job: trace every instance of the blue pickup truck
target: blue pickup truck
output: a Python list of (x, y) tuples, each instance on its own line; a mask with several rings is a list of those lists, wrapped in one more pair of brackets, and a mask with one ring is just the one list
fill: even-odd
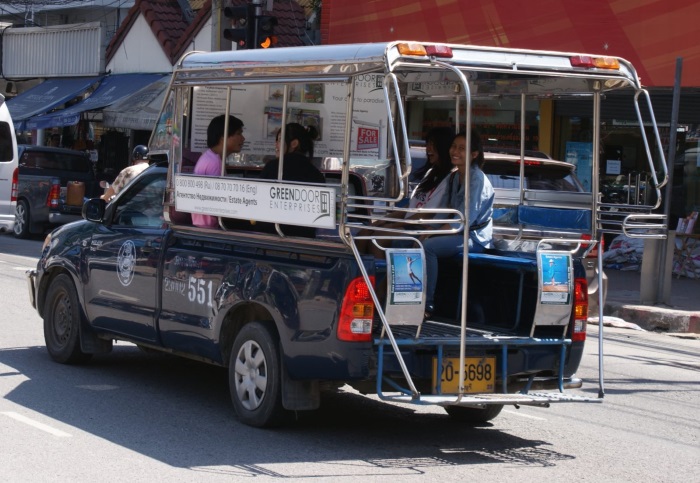
[[(85, 152), (61, 148), (19, 144), (18, 149), (19, 168), (18, 175), (18, 189), (14, 228), (15, 237), (25, 238), (33, 234), (43, 233), (49, 228), (81, 219), (81, 212), (84, 199), (99, 195), (99, 188), (90, 158)], [(77, 196), (69, 196), (76, 190)]]
[[(305, 240), (288, 240), (282, 248), (278, 241), (248, 234), (248, 239), (199, 233), (194, 229), (174, 229), (164, 220), (162, 206), (168, 168), (152, 166), (108, 204), (97, 198), (85, 203), (85, 220), (58, 227), (46, 238), (37, 270), (30, 273), (32, 302), (44, 320), (46, 346), (52, 358), (61, 363), (79, 363), (111, 349), (112, 340), (126, 340), (138, 345), (229, 367), (232, 399), (241, 420), (258, 427), (280, 423), (288, 411), (318, 408), (320, 382), (347, 383), (366, 393), (404, 380), (399, 360), (381, 333), (382, 324), (373, 313), (372, 302), (353, 254), (345, 247)], [(581, 360), (585, 338), (586, 290), (585, 273), (579, 261), (574, 264), (576, 298), (564, 341), (561, 326), (542, 326), (531, 339), (538, 287), (537, 266), (534, 255), (472, 255), (470, 307), (477, 308), (468, 338), (478, 343), (467, 350), (467, 362), (472, 364), (472, 385), (482, 384), (493, 400), (498, 392), (581, 386), (574, 374)], [(445, 360), (457, 358), (460, 328), (457, 324), (459, 271), (454, 263), (443, 264), (436, 305), (442, 308), (431, 321), (423, 322), (419, 338), (413, 326), (397, 326), (393, 332), (419, 392), (434, 394), (436, 381), (433, 361), (440, 349)], [(446, 406), (449, 411), (466, 420), (481, 421), (495, 417), (503, 404), (475, 407)], [(372, 322), (370, 331), (355, 331), (359, 314)], [(451, 363), (441, 384), (451, 383), (455, 377)], [(379, 275), (383, 267), (367, 259), (367, 268)]]
[[(664, 222), (656, 223), (649, 206), (628, 214), (619, 205), (611, 215), (623, 221), (607, 221), (596, 193), (521, 186), (499, 209), (515, 243), (524, 237), (535, 244), (535, 250), (493, 249), (440, 260), (434, 312), (425, 317), (425, 257), (420, 238), (450, 233), (468, 236), (468, 220), (456, 209), (403, 208), (412, 165), (408, 135), (437, 104), (458, 114), (480, 95), (482, 103), (512, 97), (514, 106), (567, 94), (599, 102), (598, 89), (629, 87), (642, 91), (632, 67), (620, 59), (445, 44), (391, 42), (372, 44), (186, 54), (177, 66), (149, 145), (149, 154), (158, 164), (147, 169), (109, 203), (97, 198), (83, 204), (83, 220), (63, 226), (47, 236), (37, 268), (28, 273), (31, 301), (43, 319), (47, 351), (59, 363), (79, 363), (110, 350), (115, 339), (229, 368), (229, 390), (238, 419), (256, 428), (282, 424), (292, 412), (319, 408), (322, 392), (347, 384), (361, 392), (400, 404), (440, 406), (454, 419), (470, 423), (492, 420), (505, 405), (547, 406), (563, 402), (602, 402), (604, 392), (601, 374), (597, 393), (577, 391), (584, 383), (575, 375), (583, 356), (588, 312), (588, 291), (583, 259), (604, 233), (620, 230), (646, 236), (664, 236)], [(312, 161), (323, 174), (325, 182), (306, 183), (282, 178), (285, 153), (280, 153), (278, 179), (261, 179), (264, 163), (275, 154), (276, 138), (291, 121), (313, 126), (318, 133)], [(239, 153), (223, 152), (220, 176), (194, 175), (195, 160), (208, 148), (207, 124), (221, 114), (239, 116), (245, 126), (245, 143)], [(387, 220), (398, 210), (424, 216), (393, 229), (373, 222)], [(191, 214), (214, 216), (218, 226), (201, 227), (192, 225)], [(361, 248), (361, 239), (385, 248), (386, 257), (378, 258)], [(304, 236), (285, 233), (289, 225), (305, 226)], [(589, 168), (598, 173), (597, 152), (593, 150)], [(428, 215), (444, 216), (438, 228)], [(471, 132), (471, 117), (466, 115), (466, 131)], [(599, 367), (604, 356), (600, 337)]]

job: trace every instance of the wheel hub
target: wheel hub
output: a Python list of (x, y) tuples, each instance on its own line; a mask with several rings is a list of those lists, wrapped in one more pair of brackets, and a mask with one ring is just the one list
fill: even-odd
[(247, 341), (240, 348), (236, 359), (235, 372), (235, 387), (238, 398), (245, 409), (250, 410), (255, 410), (261, 405), (264, 398), (267, 385), (267, 370), (265, 356), (260, 346), (256, 343), (252, 341)]

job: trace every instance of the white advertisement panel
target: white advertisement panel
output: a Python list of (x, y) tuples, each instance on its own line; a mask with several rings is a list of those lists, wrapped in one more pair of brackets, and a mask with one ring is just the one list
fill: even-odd
[[(342, 157), (346, 118), (347, 85), (343, 83), (307, 83), (303, 84), (289, 84), (287, 122), (296, 122), (306, 126), (314, 126), (320, 136), (315, 140), (314, 155), (322, 157)], [(282, 103), (284, 91), (284, 84), (232, 86), (231, 91), (230, 113), (243, 121), (246, 141), (242, 153), (274, 156), (276, 135), (282, 123)], [(355, 92), (351, 131), (351, 156), (374, 159), (386, 157), (386, 132), (388, 118), (382, 83), (384, 77), (375, 74), (359, 75), (355, 81)], [(194, 88), (192, 150), (198, 152), (206, 151), (206, 131), (211, 118), (225, 113), (227, 87), (202, 86)]]
[(320, 228), (335, 228), (336, 218), (336, 190), (332, 187), (302, 185), (287, 183), (274, 183), (236, 178), (205, 177), (186, 175), (175, 175), (175, 195), (177, 211), (275, 223), (290, 224)]

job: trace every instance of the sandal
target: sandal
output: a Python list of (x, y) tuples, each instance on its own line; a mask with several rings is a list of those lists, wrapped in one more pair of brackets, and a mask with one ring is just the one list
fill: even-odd
[(424, 320), (428, 320), (428, 319), (432, 318), (435, 308), (433, 304), (426, 304), (426, 307), (424, 313)]

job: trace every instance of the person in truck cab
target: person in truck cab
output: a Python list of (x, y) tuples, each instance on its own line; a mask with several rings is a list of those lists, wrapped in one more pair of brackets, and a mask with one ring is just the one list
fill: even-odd
[[(222, 176), (222, 155), (225, 145), (227, 154), (240, 152), (245, 141), (243, 134), (243, 122), (234, 116), (228, 115), (228, 133), (225, 132), (226, 115), (220, 115), (211, 120), (207, 129), (207, 144), (208, 148), (199, 158), (194, 167), (194, 174), (202, 176)], [(193, 213), (192, 218), (193, 225), (205, 228), (214, 228), (219, 226), (217, 217)]]
[(118, 193), (134, 178), (149, 166), (148, 153), (148, 147), (141, 145), (137, 145), (132, 152), (132, 164), (121, 171), (110, 186), (106, 188), (105, 192), (101, 197), (104, 201), (109, 201)]
[[(484, 154), (481, 140), (477, 132), (472, 129), (471, 136), (471, 145), (468, 156), (465, 156), (467, 149), (465, 132), (461, 132), (454, 137), (450, 150), (451, 162), (457, 169), (447, 177), (447, 187), (441, 206), (458, 210), (466, 217), (469, 231), (469, 252), (478, 253), (492, 247), (494, 189), (482, 169), (484, 162)], [(426, 260), (427, 285), (426, 290), (426, 318), (430, 317), (434, 311), (434, 297), (438, 275), (438, 258), (449, 258), (463, 251), (463, 233), (454, 235), (436, 235), (428, 237), (423, 242)], [(467, 169), (469, 169), (469, 213), (464, 214), (464, 182)], [(451, 225), (445, 224), (444, 229), (450, 229)], [(470, 161), (468, 167), (465, 161), (467, 157)]]

